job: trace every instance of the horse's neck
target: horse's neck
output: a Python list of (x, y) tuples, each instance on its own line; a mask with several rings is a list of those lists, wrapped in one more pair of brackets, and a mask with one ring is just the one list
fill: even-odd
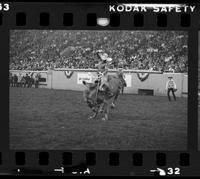
[(94, 101), (96, 100), (97, 94), (98, 90), (97, 92), (98, 88), (97, 87), (95, 88), (86, 90), (89, 92), (87, 96), (89, 96), (87, 98)]
[(92, 90), (96, 88), (97, 88), (98, 84), (95, 84), (91, 83), (89, 88), (91, 89), (89, 90)]

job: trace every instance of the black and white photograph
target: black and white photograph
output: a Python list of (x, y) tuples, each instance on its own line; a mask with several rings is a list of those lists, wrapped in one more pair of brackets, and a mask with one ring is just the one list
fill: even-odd
[(200, 30), (198, 33), (198, 148), (200, 151)]
[(150, 150), (177, 151), (187, 151), (187, 130), (188, 66), (188, 31), (168, 31), (162, 30), (158, 31), (130, 30), (10, 30), (9, 75), (9, 144), (11, 150), (137, 150), (146, 151)]

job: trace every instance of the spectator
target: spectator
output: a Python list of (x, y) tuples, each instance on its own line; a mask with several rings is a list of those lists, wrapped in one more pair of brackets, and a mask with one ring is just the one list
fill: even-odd
[(119, 63), (123, 63), (127, 69), (143, 69), (147, 70), (152, 68), (149, 64), (150, 61), (154, 70), (160, 70), (167, 71), (172, 64), (174, 72), (187, 72), (187, 63), (188, 61), (187, 56), (188, 52), (187, 41), (187, 32), (169, 31), (81, 31), (37, 30), (12, 30), (10, 38), (11, 43), (10, 50), (10, 69), (15, 70), (46, 70), (49, 68), (95, 68), (96, 58), (95, 51), (102, 48), (113, 60), (113, 64), (114, 68), (118, 68)]
[(174, 73), (175, 72), (173, 68), (171, 67), (173, 66), (170, 66), (168, 71)]

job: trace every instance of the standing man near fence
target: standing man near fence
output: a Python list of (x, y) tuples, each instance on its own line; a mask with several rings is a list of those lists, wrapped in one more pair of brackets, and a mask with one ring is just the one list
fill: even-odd
[(170, 80), (167, 81), (166, 86), (167, 93), (169, 101), (171, 101), (170, 95), (170, 91), (171, 91), (175, 101), (176, 101), (176, 97), (174, 92), (177, 91), (176, 84), (174, 80), (173, 81), (173, 76), (172, 78), (171, 76), (167, 78)]
[(22, 74), (20, 73), (19, 72), (18, 79), (18, 87), (21, 87)]
[(13, 77), (12, 73), (9, 72), (9, 86), (13, 86)]

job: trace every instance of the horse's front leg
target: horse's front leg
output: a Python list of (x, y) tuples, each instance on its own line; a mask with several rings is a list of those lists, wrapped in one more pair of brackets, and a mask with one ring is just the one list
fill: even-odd
[(96, 112), (92, 113), (94, 114), (90, 116), (89, 119), (93, 119), (97, 116), (98, 112), (97, 110)]
[(94, 119), (99, 113), (103, 111), (103, 109), (101, 109), (105, 106), (101, 104), (102, 105), (99, 105), (95, 108), (94, 106), (92, 107), (91, 108), (93, 112), (93, 115), (88, 118), (90, 119)]
[(90, 102), (92, 101), (87, 100), (87, 102), (88, 106), (92, 109), (93, 113), (89, 118), (90, 119), (94, 119), (97, 115), (99, 111), (99, 106), (96, 110), (96, 107)]

